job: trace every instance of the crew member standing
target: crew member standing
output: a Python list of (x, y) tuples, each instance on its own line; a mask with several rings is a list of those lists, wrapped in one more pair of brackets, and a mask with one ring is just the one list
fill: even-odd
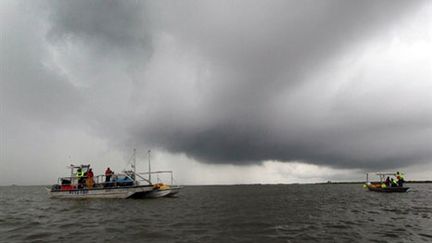
[(76, 176), (78, 180), (78, 188), (82, 188), (83, 187), (84, 179), (84, 171), (83, 173), (82, 168), (78, 168), (76, 172)]
[(105, 182), (110, 182), (111, 178), (112, 174), (113, 176), (113, 171), (110, 171), (112, 170), (108, 167), (105, 172), (105, 176), (106, 178)]
[(403, 187), (404, 179), (403, 173), (400, 173), (398, 170), (396, 174), (397, 182), (399, 187)]
[(91, 168), (87, 171), (87, 175), (86, 184), (88, 188), (93, 188), (94, 183), (93, 176), (94, 178), (94, 173), (93, 173)]

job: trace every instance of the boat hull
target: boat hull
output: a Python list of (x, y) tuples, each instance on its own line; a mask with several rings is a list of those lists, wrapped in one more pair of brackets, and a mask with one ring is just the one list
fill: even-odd
[(169, 194), (165, 196), (170, 197), (174, 197), (179, 193), (181, 188), (183, 187), (180, 186), (171, 186), (170, 189), (171, 190)]
[(155, 189), (152, 191), (148, 192), (144, 194), (143, 193), (143, 198), (159, 198), (167, 196), (171, 193), (171, 189), (165, 189), (161, 190), (159, 189)]
[(367, 186), (370, 191), (380, 192), (389, 193), (395, 193), (408, 192), (406, 191), (410, 188), (408, 187), (394, 187), (382, 188), (369, 185)]
[(103, 188), (85, 189), (67, 190), (54, 190), (56, 191), (50, 190), (48, 191), (50, 198), (69, 198), (74, 199), (97, 198), (119, 198), (123, 199), (130, 198), (138, 198), (152, 191), (154, 187), (150, 186), (131, 186), (129, 187), (125, 187)]

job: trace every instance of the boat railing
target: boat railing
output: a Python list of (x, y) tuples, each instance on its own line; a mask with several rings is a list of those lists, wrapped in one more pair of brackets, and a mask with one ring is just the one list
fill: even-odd
[(148, 179), (143, 177), (143, 176), (138, 173), (136, 173), (132, 171), (124, 171), (125, 174), (129, 175), (130, 178), (134, 180), (135, 178), (138, 183), (141, 182), (146, 182), (146, 183), (151, 185), (152, 184)]
[[(152, 175), (157, 174), (155, 175), (160, 174), (169, 174), (170, 176), (170, 185), (174, 185), (174, 182), (173, 171), (151, 171), (153, 172), (148, 173), (150, 172), (139, 172), (135, 174), (139, 175), (142, 179), (143, 178), (145, 177), (142, 177), (150, 174)], [(148, 181), (147, 179), (146, 181)]]
[[(111, 177), (108, 181), (105, 175), (98, 175), (93, 177), (94, 184), (93, 188), (104, 187), (123, 187), (127, 185), (137, 185), (141, 184), (140, 181), (148, 181), (144, 178), (141, 180), (134, 180), (134, 176), (127, 173), (119, 173), (111, 176)], [(80, 183), (80, 179), (87, 179), (87, 177), (70, 176), (68, 177), (58, 177), (57, 184), (61, 187), (67, 188), (71, 188), (78, 187)], [(83, 187), (86, 187), (86, 183), (81, 183)]]
[[(386, 176), (396, 176), (396, 173), (392, 172), (368, 172), (370, 173), (366, 173), (366, 184), (377, 183), (381, 183), (385, 181)], [(379, 180), (380, 181), (371, 181), (370, 178), (370, 174), (378, 176)]]

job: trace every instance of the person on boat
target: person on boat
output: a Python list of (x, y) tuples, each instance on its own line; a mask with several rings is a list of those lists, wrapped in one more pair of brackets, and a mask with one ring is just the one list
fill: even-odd
[(76, 174), (77, 179), (78, 177), (78, 188), (82, 188), (83, 187), (84, 179), (84, 173), (82, 169), (83, 168), (78, 168)]
[(86, 186), (89, 188), (93, 188), (94, 183), (94, 179), (93, 181), (94, 174), (91, 168), (87, 171)]
[(81, 168), (78, 168), (76, 172), (76, 176), (79, 178), (83, 176), (84, 176), (84, 174)]
[(395, 179), (393, 178), (391, 178), (391, 187), (397, 187), (398, 185)]
[(400, 173), (398, 170), (396, 173), (397, 182), (398, 186), (403, 187), (404, 179), (403, 173)]
[(91, 178), (91, 180), (94, 176), (94, 174), (91, 168), (90, 168), (88, 172), (87, 173), (87, 178)]
[(390, 187), (391, 182), (390, 179), (389, 175), (386, 179), (384, 184), (388, 187)]
[(105, 172), (105, 182), (110, 182), (111, 178), (112, 174), (113, 176), (113, 171), (111, 171), (110, 167), (108, 167)]

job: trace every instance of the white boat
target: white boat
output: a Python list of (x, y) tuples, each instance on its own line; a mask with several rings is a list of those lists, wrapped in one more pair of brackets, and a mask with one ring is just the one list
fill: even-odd
[[(94, 177), (82, 176), (82, 174), (87, 174), (90, 170), (90, 165), (70, 165), (70, 176), (58, 178), (57, 184), (55, 184), (51, 187), (47, 188), (49, 196), (53, 198), (138, 198), (157, 198), (169, 196), (172, 196), (178, 193), (181, 187), (179, 186), (173, 186), (173, 171), (159, 171), (151, 172), (150, 161), (150, 150), (149, 153), (149, 172), (139, 173), (135, 172), (136, 164), (136, 151), (135, 148), (132, 158), (132, 169), (119, 174), (115, 174), (110, 178), (106, 178), (105, 175), (99, 175)], [(151, 175), (156, 174), (158, 175), (164, 173), (171, 173), (171, 186), (163, 183), (151, 184)], [(148, 175), (148, 179), (142, 176), (143, 175)], [(81, 176), (77, 176), (80, 169)]]
[(126, 171), (125, 173), (113, 175), (108, 181), (104, 175), (100, 175), (93, 178), (87, 178), (76, 176), (76, 172), (78, 169), (82, 170), (84, 174), (89, 171), (90, 165), (72, 165), (68, 167), (71, 169), (71, 176), (67, 177), (62, 177), (58, 179), (58, 183), (49, 188), (47, 187), (49, 196), (53, 198), (145, 198), (146, 194), (154, 190), (154, 186), (147, 183), (145, 184), (141, 181), (136, 180), (132, 173), (130, 171)]
[[(152, 175), (157, 177), (157, 179), (158, 183), (154, 184), (153, 187), (153, 191), (150, 192), (144, 195), (145, 198), (153, 198), (168, 197), (172, 197), (179, 193), (182, 187), (177, 185), (174, 185), (174, 182), (173, 171), (153, 171), (151, 170), (151, 166), (150, 155), (151, 151), (149, 149), (148, 154), (148, 172), (146, 172), (136, 173), (136, 177), (139, 177), (144, 180), (145, 180), (147, 176), (147, 181), (151, 184), (152, 179)], [(161, 184), (159, 176), (163, 174), (169, 174), (170, 176), (170, 184), (162, 183)]]
[[(170, 184), (162, 183), (157, 183), (153, 185), (154, 189), (150, 192), (143, 196), (146, 198), (152, 198), (169, 197), (173, 197), (180, 192), (180, 191), (182, 187), (178, 185), (174, 185), (173, 172), (171, 171), (155, 171), (153, 172), (145, 172), (139, 173), (136, 175), (142, 178), (145, 178), (140, 176), (143, 175), (155, 175), (159, 176), (161, 174), (170, 174), (171, 178), (171, 182)], [(149, 180), (151, 180), (151, 176), (149, 176)]]

